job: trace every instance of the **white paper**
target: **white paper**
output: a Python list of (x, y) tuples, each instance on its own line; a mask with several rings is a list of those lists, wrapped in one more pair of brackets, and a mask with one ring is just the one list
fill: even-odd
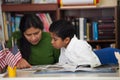
[(85, 3), (89, 4), (93, 4), (94, 2), (94, 0), (62, 0), (62, 3), (65, 4), (87, 4)]

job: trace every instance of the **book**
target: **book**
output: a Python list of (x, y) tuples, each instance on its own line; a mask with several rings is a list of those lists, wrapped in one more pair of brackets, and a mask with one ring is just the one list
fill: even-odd
[(23, 15), (21, 14), (17, 14), (13, 17), (15, 17), (15, 31), (19, 31), (19, 27), (21, 18)]
[(68, 73), (66, 74), (73, 73), (82, 73), (80, 72), (84, 73), (82, 72), (93, 73), (112, 73), (117, 71), (118, 67), (116, 64), (116, 66), (112, 65), (103, 65), (93, 68), (89, 67), (91, 66), (85, 65), (81, 65), (77, 66), (77, 67), (73, 65), (66, 64), (64, 65), (47, 65), (46, 68), (45, 66), (43, 70), (42, 68), (39, 70), (37, 70), (33, 73), (36, 74), (45, 74), (60, 73)]
[(70, 5), (73, 6), (80, 5), (81, 6), (94, 4), (95, 6), (98, 2), (99, 4), (99, 0), (58, 0), (58, 5), (59, 3), (60, 7), (62, 6), (66, 6)]
[(98, 21), (100, 23), (114, 23), (115, 21), (114, 17), (112, 16), (108, 16), (104, 17), (100, 17)]
[(3, 15), (3, 21), (4, 31), (4, 35), (5, 41), (8, 41), (9, 39), (8, 33), (7, 22), (6, 13), (4, 11), (2, 17)]
[(81, 40), (86, 40), (87, 36), (87, 30), (86, 27), (87, 29), (86, 23), (87, 25), (87, 19), (82, 17), (80, 17), (79, 20), (79, 35)]
[(48, 20), (49, 25), (53, 22), (51, 16), (50, 18), (50, 14), (48, 13), (46, 13), (46, 16)]
[(81, 40), (84, 40), (84, 18), (81, 18), (80, 16), (79, 21), (79, 35)]
[(92, 36), (92, 30), (91, 23), (88, 23), (86, 24), (87, 28), (87, 33), (86, 31), (87, 35), (87, 40), (91, 40)]
[(99, 23), (98, 26), (99, 29), (114, 29), (115, 28), (115, 24), (111, 23)]
[(4, 31), (3, 20), (2, 11), (1, 10), (2, 10), (0, 5), (0, 40), (0, 41), (4, 41)]
[(31, 3), (33, 1), (31, 0), (3, 0), (3, 4), (22, 4)]
[(32, 4), (38, 3), (36, 4), (41, 3), (43, 3), (41, 4), (46, 3), (57, 3), (57, 0), (32, 0)]
[(69, 8), (73, 9), (80, 8), (78, 9), (83, 8), (96, 8), (98, 6), (94, 5), (85, 5), (83, 6), (77, 5), (75, 6), (62, 6), (59, 8), (64, 9), (71, 9)]
[(47, 32), (49, 32), (49, 28), (50, 24), (49, 20), (46, 14), (47, 13), (37, 13), (37, 14), (43, 23), (44, 27), (44, 31)]
[(0, 25), (0, 41), (4, 40), (3, 35), (3, 29), (1, 23)]
[(65, 19), (66, 20), (71, 22), (74, 27), (75, 31), (75, 34), (78, 39), (80, 39), (79, 28), (79, 18), (74, 16), (66, 16)]
[(10, 38), (12, 33), (11, 24), (11, 14), (10, 13), (6, 13), (7, 26), (8, 30), (8, 37)]
[(58, 0), (58, 4), (61, 9), (74, 8), (93, 8), (97, 7), (97, 5), (99, 2), (99, 0)]
[(93, 36), (93, 40), (98, 40), (98, 22), (93, 22), (92, 25)]
[(79, 18), (74, 18), (72, 22), (73, 23), (74, 21), (75, 30), (77, 38), (80, 39), (79, 28)]
[(104, 40), (115, 39), (115, 36), (101, 36), (99, 35), (98, 39), (100, 40)]

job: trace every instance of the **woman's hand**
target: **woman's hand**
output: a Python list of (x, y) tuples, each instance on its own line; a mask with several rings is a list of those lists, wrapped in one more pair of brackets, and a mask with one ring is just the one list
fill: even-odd
[(30, 68), (32, 66), (23, 58), (22, 58), (18, 61), (17, 66), (17, 68), (20, 69), (26, 68)]

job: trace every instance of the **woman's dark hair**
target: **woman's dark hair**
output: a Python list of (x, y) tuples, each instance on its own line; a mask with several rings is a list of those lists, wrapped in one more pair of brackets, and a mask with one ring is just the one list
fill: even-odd
[(64, 20), (58, 20), (54, 22), (50, 25), (49, 31), (55, 33), (57, 36), (62, 38), (63, 41), (66, 37), (67, 37), (71, 38), (69, 39), (73, 38), (73, 37), (75, 33), (75, 28), (71, 23), (71, 22)]
[(21, 19), (19, 28), (22, 35), (21, 39), (20, 40), (20, 49), (23, 59), (24, 57), (27, 61), (31, 52), (30, 45), (30, 44), (26, 39), (24, 35), (24, 32), (28, 29), (32, 27), (41, 29), (42, 31), (43, 29), (43, 24), (39, 17), (35, 14), (31, 14), (33, 13), (29, 14), (24, 14), (22, 18)]

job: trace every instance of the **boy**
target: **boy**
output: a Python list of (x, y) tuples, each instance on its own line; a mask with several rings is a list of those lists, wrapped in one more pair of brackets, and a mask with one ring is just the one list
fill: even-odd
[(83, 65), (90, 65), (90, 67), (94, 67), (98, 66), (102, 64), (117, 64), (117, 60), (114, 55), (114, 51), (120, 52), (120, 50), (119, 49), (107, 48), (95, 51), (95, 52), (93, 51), (91, 46), (84, 40), (78, 40), (76, 36), (75, 35), (75, 30), (73, 25), (69, 22), (65, 20), (59, 20), (57, 21), (56, 21), (51, 24), (49, 29), (52, 39), (51, 44), (52, 42), (53, 47), (58, 48), (56, 49), (61, 49), (61, 51), (59, 59), (59, 64), (63, 64), (61, 65), (67, 64), (76, 65), (74, 66)]

